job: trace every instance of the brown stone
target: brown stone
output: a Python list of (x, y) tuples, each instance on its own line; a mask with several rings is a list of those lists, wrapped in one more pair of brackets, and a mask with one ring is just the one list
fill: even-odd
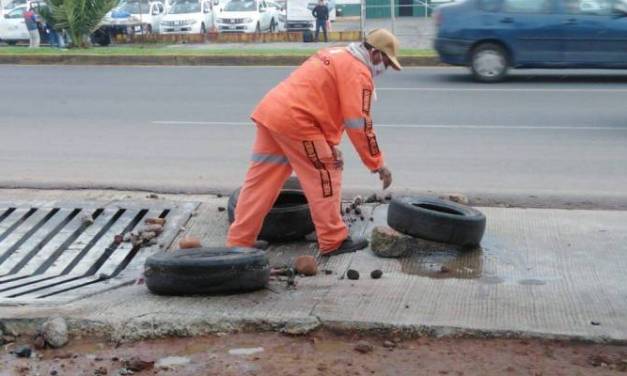
[(142, 370), (152, 369), (154, 366), (154, 360), (148, 360), (142, 359), (138, 357), (133, 357), (129, 359), (124, 361), (123, 362), (123, 366), (129, 370), (135, 372), (144, 371)]
[(152, 217), (150, 218), (145, 219), (144, 223), (150, 225), (161, 225), (161, 226), (165, 225), (167, 219), (163, 218)]
[(466, 195), (459, 193), (452, 193), (442, 196), (439, 197), (442, 199), (447, 200), (464, 205), (468, 205), (469, 204), (469, 200)]
[(317, 263), (314, 257), (306, 255), (307, 256), (301, 256), (297, 257), (294, 263), (294, 267), (298, 273), (302, 274), (306, 276), (312, 276), (317, 274)]
[(354, 350), (358, 352), (363, 354), (371, 352), (373, 350), (373, 346), (368, 342), (363, 340), (358, 342), (357, 343), (354, 348)]
[(163, 231), (163, 225), (157, 224), (150, 224), (152, 225), (148, 225), (142, 230), (145, 232), (153, 232), (157, 234), (157, 235), (162, 233)]
[(179, 243), (179, 248), (182, 249), (199, 248), (201, 247), (201, 243), (199, 239), (194, 237), (184, 237)]

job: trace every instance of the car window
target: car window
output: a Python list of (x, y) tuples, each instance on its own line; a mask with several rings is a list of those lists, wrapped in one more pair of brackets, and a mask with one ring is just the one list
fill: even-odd
[(256, 11), (257, 9), (257, 5), (255, 1), (243, 0), (245, 1), (237, 0), (231, 0), (231, 1), (227, 3), (224, 10), (227, 11)]
[(478, 5), (479, 9), (490, 12), (494, 12), (499, 10), (502, 2), (502, 0), (479, 0)]
[(568, 14), (595, 15), (608, 15), (612, 14), (612, 0), (563, 0), (563, 7), (564, 11)]
[(23, 17), (23, 13), (25, 10), (25, 8), (17, 8), (19, 9), (15, 9), (8, 13), (8, 18), (15, 19), (21, 18)]
[(516, 13), (545, 13), (550, 10), (551, 0), (504, 0), (503, 7), (503, 11), (507, 12)]

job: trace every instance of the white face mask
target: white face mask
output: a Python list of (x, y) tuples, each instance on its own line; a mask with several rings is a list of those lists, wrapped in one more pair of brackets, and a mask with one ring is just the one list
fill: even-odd
[(377, 77), (382, 75), (386, 70), (385, 64), (383, 62), (383, 57), (381, 52), (379, 52), (381, 59), (380, 63), (376, 64), (371, 63), (371, 68), (373, 76), (373, 77)]
[(383, 62), (380, 63), (372, 66), (372, 71), (374, 77), (381, 76), (386, 70), (386, 68)]

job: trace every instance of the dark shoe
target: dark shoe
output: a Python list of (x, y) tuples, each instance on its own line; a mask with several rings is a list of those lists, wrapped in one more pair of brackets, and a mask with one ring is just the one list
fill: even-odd
[(357, 237), (353, 238), (350, 236), (344, 240), (336, 250), (331, 251), (323, 253), (322, 256), (333, 256), (341, 254), (355, 252), (359, 250), (363, 249), (367, 247), (369, 243), (365, 238), (361, 237)]
[(269, 246), (269, 244), (267, 241), (263, 240), (258, 240), (254, 243), (253, 248), (254, 248), (262, 250), (266, 250)]

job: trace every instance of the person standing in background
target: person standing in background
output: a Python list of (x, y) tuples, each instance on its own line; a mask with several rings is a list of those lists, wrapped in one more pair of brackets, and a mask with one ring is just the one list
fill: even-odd
[(327, 6), (324, 1), (325, 0), (320, 0), (317, 6), (313, 9), (312, 14), (316, 18), (316, 22), (315, 41), (318, 42), (319, 40), (319, 34), (321, 28), (324, 34), (324, 41), (328, 43), (327, 32), (327, 24), (329, 17), (329, 10)]

